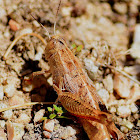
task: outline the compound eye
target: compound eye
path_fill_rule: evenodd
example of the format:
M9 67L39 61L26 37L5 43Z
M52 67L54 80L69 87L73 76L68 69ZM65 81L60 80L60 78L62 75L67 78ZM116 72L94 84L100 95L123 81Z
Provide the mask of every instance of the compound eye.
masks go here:
M65 44L60 40L59 39L59 43L63 45Z
M59 43L63 45L65 45L65 42L63 38L62 37L58 39Z

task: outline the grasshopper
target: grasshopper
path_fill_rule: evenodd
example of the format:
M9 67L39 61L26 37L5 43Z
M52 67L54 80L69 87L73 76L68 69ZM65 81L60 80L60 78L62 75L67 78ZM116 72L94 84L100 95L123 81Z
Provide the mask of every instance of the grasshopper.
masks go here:
M90 140L110 140L110 135L116 140L118 140L123 139L124 135L116 127L114 123L113 122L111 114L109 114L107 110L105 105L102 100L98 95L94 86L92 82L87 75L80 64L79 61L68 47L65 41L61 36L55 35L55 30L56 22L55 20L54 27L54 34L51 38L49 35L49 39L47 45L45 49L45 57L48 62L50 66L50 70L48 71L52 74L53 82L53 87L56 91L58 95L58 97L57 101L59 100L62 104L65 109L74 115L78 117L84 128L87 133ZM56 15L56 19L61 2L61 0L60 0Z
M62 37L55 35L49 39L49 40L47 45L45 49L45 56L50 66L50 71L52 75L53 79L53 86L56 91L58 95L58 98L66 110L67 110L74 115L78 117L82 124L90 139L91 140L97 140L95 139L105 140L110 139L110 135L108 134L111 134L114 139L123 139L123 134L118 130L113 122L111 115L108 112L105 105L102 100L98 95L94 86L83 69L78 60L67 46L66 42L65 41Z
M102 100L98 95L94 86L92 82L89 78L84 70L83 70L81 65L78 59L67 46L65 40L61 37L57 35L55 35L55 30L56 22L55 20L54 27L54 34L51 38L49 34L49 39L45 49L45 57L48 62L50 66L50 70L45 73L50 73L52 74L53 82L53 87L57 93L58 97L57 101L60 101L65 109L77 117L82 124L84 128L87 133L90 140L110 140L111 135L115 140L120 140L124 138L124 134L118 129L116 127L112 119L112 116L108 112L105 105ZM61 0L60 0L56 16L57 18L58 11L60 6ZM40 23L43 28L45 28L41 23ZM8 54L6 53L5 57ZM33 33L30 35L34 35Z

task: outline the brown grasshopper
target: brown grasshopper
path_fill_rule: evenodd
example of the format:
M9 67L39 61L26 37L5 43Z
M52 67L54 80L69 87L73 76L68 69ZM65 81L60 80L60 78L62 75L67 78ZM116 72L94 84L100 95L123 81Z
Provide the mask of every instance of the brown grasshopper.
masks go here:
M78 60L67 46L67 45L63 38L57 35L54 35L55 36L49 37L48 43L45 50L45 58L47 59L50 66L50 70L48 71L52 74L53 80L53 86L56 91L58 95L58 97L57 101L59 100L67 111L68 111L72 114L78 117L79 120L82 124L84 128L87 133L90 140L110 140L110 135L116 140L121 140L124 136L122 132L118 130L113 122L111 114L109 114L107 110L105 105L102 100L98 95L91 80L90 80L80 64ZM54 34L55 34L55 27L56 23L55 21L54 28ZM42 24L40 25L44 28ZM57 10L58 14L58 11L59 7ZM60 7L60 2L59 5ZM56 15L57 18L57 14Z
M45 52L45 56L50 66L50 72L52 73L53 81L53 86L56 91L58 94L58 98L66 110L67 110L74 115L78 117L82 124L90 139L91 140L97 140L95 139L103 140L107 140L111 139L109 134L111 134L114 139L123 139L123 134L118 130L114 124L111 116L107 111L105 106L102 100L97 94L95 89L92 83L89 79L78 61L78 60L67 46L63 38L60 37L56 35L50 38L46 47Z
M78 117L84 128L87 133L90 140L108 140L110 139L110 135L116 140L118 140L123 139L124 135L118 130L113 122L112 117L107 111L106 107L102 100L98 95L91 80L90 80L85 72L82 68L78 60L67 46L67 45L63 38L57 35L53 35L55 36L50 37L49 35L49 39L47 45L45 49L45 57L48 62L50 66L50 70L48 71L52 74L53 80L53 86L56 91L58 95L58 97L57 101L59 100L67 111ZM56 16L57 18L58 11L60 6L61 0L60 0ZM55 20L54 29L54 34L55 34L55 30L56 22Z

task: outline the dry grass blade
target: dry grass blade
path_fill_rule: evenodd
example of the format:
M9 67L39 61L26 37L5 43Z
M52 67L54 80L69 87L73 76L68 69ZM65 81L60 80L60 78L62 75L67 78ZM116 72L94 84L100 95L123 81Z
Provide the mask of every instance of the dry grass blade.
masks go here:
M54 102L29 102L31 103L20 104L22 105L17 105L6 108L4 108L0 109L0 112L6 111L11 109L15 109L21 107L29 106L39 104L49 104L47 105L52 104L54 104Z
M3 57L4 61L6 59L11 50L18 40L25 36L29 35L34 36L40 39L45 46L46 46L46 43L42 36L38 35L40 34L32 33L27 33L25 34L24 34L14 39L13 41L5 53Z
M125 76L136 83L140 85L140 82L134 78L123 71L118 69L119 68L113 67L115 66L105 65L106 66L112 69L113 69L118 72Z

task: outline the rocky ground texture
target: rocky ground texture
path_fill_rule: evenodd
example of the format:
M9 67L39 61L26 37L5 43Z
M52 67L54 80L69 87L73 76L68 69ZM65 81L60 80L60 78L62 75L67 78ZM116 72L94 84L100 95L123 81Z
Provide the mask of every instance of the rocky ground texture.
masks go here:
M34 102L54 102L58 96L52 87L52 77L49 75L41 75L33 79L33 82L29 84L28 79L33 72L41 70L49 70L49 66L44 56L44 52L45 44L37 37L28 35L21 38L15 43L13 47L7 51L8 47L12 44L13 40L27 33L35 33L42 36L47 44L48 35L46 31L41 27L38 21L43 24L52 36L54 31L53 29L55 20L57 21L56 28L56 34L64 37L69 47L72 51L79 59L84 68L87 72L89 76L93 81L98 93L102 98L106 105L110 113L116 116L115 123L120 130L124 133L128 139L140 139L140 119L139 115L140 99L140 0L62 0L57 18L56 17L57 8L60 0L0 0L0 139L3 140L22 140L20 139L27 140L33 139L42 140L59 140L63 139L70 140L88 140L88 138L82 127L72 116L68 118L67 113L61 114L66 111L63 108L55 107L56 114L53 116L51 113L52 105L40 104L42 105L28 105L25 103ZM24 106L12 109L11 106L19 105L23 104ZM31 13L37 19L37 22L31 15ZM8 110L3 111L5 108Z

